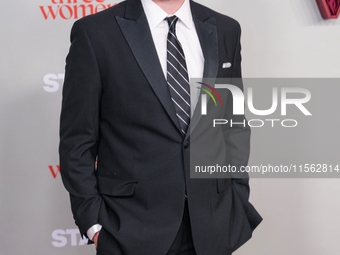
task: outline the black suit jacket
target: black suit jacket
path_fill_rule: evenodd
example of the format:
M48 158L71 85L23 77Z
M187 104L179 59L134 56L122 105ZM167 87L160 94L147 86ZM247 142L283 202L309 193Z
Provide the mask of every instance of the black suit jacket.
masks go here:
M248 179L189 179L190 157L190 144L189 136L183 138L180 128L154 45L144 11L139 0L127 0L105 11L86 17L75 22L71 34L71 45L67 60L63 96L60 130L60 163L63 182L70 194L72 213L82 235L93 225L99 222L103 227L103 233L114 238L119 245L122 254L141 255L161 255L167 252L178 231L182 218L186 192L189 209L194 243L198 255L229 254L250 238L253 230L262 219L248 201L249 193ZM240 61L240 27L236 21L191 1L192 13L205 59L204 70L204 77L241 77ZM228 148L228 155L224 155L232 165L246 165L248 160L250 131L248 127L226 129L224 147ZM221 68L224 62L232 62L232 68ZM200 118L191 121L192 129L199 124ZM94 164L98 158L97 170Z

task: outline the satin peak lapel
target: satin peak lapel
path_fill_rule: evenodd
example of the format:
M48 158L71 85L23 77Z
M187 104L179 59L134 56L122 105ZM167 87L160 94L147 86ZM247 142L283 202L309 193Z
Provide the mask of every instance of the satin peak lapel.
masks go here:
M132 0L127 0L127 7L125 17L116 16L116 19L126 40L140 67L152 88L170 117L180 132L180 127L173 103L170 96L167 83L162 70L152 37L147 20L140 1Z
M206 17L204 13L200 13L196 14L195 10L196 10L194 3L192 9L193 16L197 32L205 60L203 78L203 82L212 86L215 86L215 82L218 70L219 55L218 50L218 41L216 23L214 16L210 16ZM201 96L200 96L190 123L190 134L197 125L201 117ZM186 140L189 136L187 133ZM210 98L208 96L208 101Z

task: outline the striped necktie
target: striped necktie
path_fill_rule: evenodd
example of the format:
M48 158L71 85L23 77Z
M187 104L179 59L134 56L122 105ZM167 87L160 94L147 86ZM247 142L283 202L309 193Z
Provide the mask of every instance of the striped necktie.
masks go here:
M177 117L178 117L181 129L183 134L185 135L188 129L190 121L190 88L187 68L184 53L180 43L177 38L175 27L179 17L173 16L166 18L169 25L169 30L167 40L167 82L171 97L175 107Z

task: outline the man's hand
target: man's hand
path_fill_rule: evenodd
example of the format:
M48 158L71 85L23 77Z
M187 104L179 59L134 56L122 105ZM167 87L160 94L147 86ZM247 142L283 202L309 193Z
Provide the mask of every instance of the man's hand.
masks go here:
M99 230L98 233L97 231L93 237L93 241L95 245L96 249L97 247L98 241L98 237L100 232Z

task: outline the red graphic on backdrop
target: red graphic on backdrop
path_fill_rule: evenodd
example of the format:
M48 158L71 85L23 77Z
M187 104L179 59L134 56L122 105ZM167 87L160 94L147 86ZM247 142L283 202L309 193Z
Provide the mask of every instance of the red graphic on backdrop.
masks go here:
M320 10L321 14L324 19L337 19L340 13L340 0L316 0L317 3Z
M60 174L60 165L56 165L56 169L53 169L55 168L51 165L49 166L48 167L54 179L56 179L58 175L59 172Z
M105 1L107 0L51 0L51 4L44 6L39 6L41 12L45 20L51 19L54 20L60 18L64 20L77 19L88 15L97 13L110 7L117 4L112 4L110 3L106 4Z
M48 167L54 179L58 178L57 177L60 172L60 165L56 165L55 168L53 165L49 165ZM97 169L98 161L96 158L95 165L95 169Z

